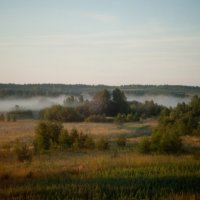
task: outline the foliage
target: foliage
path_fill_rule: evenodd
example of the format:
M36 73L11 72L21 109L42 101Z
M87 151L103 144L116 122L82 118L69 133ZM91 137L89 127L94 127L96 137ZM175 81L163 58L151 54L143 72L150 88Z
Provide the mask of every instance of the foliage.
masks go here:
M39 157L29 165L25 167L24 163L12 163L12 173L7 173L10 166L5 167L6 171L0 176L0 195L1 199L47 199L51 200L56 199L86 199L90 200L95 199L113 199L120 200L124 199L129 200L134 199L138 200L145 199L161 200L168 199L181 200L200 199L200 162L187 155L182 156L156 155L139 155L131 152L127 153L120 153L118 157L113 158L106 152L92 152L89 154L84 154L70 153L66 160L66 153L57 153L50 157L48 155ZM31 172L33 177L27 178Z
M35 132L35 133L34 145L36 152L40 152L51 149L49 148L52 147L62 147L60 148L64 150L71 149L91 149L95 148L95 144L92 138L88 135L78 131L77 129L73 129L69 132L65 129L63 127L60 123L56 122L40 122L37 126Z
M121 114L119 112L115 118L114 117L114 122L120 124L122 124L126 122L127 120L127 118L125 114Z
M113 90L112 93L112 98L113 104L112 102L113 106L112 111L113 115L115 115L119 113L123 114L127 114L129 111L130 110L129 105L126 99L126 97L123 91L122 91L118 88L117 88Z
M83 117L77 109L72 107L64 107L60 105L55 105L53 106L45 109L41 111L40 116L42 119L47 120L63 122L78 122L83 121Z
M109 143L107 139L106 138L102 138L98 140L96 145L98 150L104 151L109 149Z
M40 152L45 150L49 150L50 146L58 144L59 140L59 138L60 134L63 129L63 127L60 123L54 122L40 122L37 126L35 130L35 134L34 145L36 152Z
M150 153L151 149L151 142L149 138L146 137L145 136L139 144L138 149L139 147L139 152L144 153Z
M14 110L16 111L11 111L6 114L11 118L20 119L33 119L33 114L31 110Z
M32 153L28 147L27 144L17 141L17 143L15 145L15 152L17 156L17 160L21 162L28 161L30 161L28 162L32 161Z
M186 103L179 104L173 109L168 110L166 109L162 111L160 117L159 121L159 125L160 129L171 128L169 129L173 132L177 132L178 135L189 135L198 134L198 130L200 119L200 99L198 96L194 96L189 104L184 104Z
M138 119L140 118L148 118L158 116L164 108L164 107L159 105L155 103L151 100L152 101L146 101L143 103L135 101L130 102L131 113L134 115L134 121L140 120Z
M151 151L154 151L162 153L177 153L181 152L182 148L182 142L180 136L170 128L166 128L160 129L155 130L152 136L151 141Z
M59 137L59 143L62 149L66 149L71 147L73 142L68 132L68 130L62 130Z
M47 96L57 96L65 94L66 95L79 95L83 93L91 93L93 94L104 89L106 89L109 91L113 90L116 86L96 85L91 85L77 84L73 85L71 84L67 85L63 84L22 84L24 85L16 84L0 84L0 97L16 96L20 97ZM119 89L128 94L133 95L146 95L144 94L153 95L171 95L180 97L184 97L191 94L200 94L200 87L187 86L167 85L124 85L119 87Z

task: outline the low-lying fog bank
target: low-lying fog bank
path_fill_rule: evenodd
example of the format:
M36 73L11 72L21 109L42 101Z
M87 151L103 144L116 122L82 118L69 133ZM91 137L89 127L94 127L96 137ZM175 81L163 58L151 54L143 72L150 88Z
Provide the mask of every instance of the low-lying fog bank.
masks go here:
M20 107L20 108L34 110L40 110L46 107L48 107L55 104L63 104L63 103L66 98L65 94L57 97L43 97L23 98L14 98L0 99L0 111L3 112L10 111L15 109L16 105ZM131 95L127 95L127 100L129 101L133 101L133 100L141 102L145 102L147 100L152 100L156 103L169 107L171 106L173 107L180 103L184 102L187 103L190 101L190 97L177 97L173 96L155 95L156 96L150 95L139 96ZM90 95L86 94L87 95L83 95L84 99L87 100L85 99L91 100L92 98Z
M148 95L138 96L134 95L131 95L127 96L127 98L128 101L132 101L134 100L140 102L144 102L148 100L152 100L156 103L160 105L162 105L168 107L174 107L179 103L184 103L182 102L189 103L191 99L190 97L177 97L173 96L159 95Z

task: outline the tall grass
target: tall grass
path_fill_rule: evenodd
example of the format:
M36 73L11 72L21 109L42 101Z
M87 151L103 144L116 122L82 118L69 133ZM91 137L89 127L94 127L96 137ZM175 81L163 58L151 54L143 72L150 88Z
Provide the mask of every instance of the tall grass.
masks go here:
M0 199L163 199L167 198L170 199L187 196L189 198L200 197L200 162L189 155L180 156L158 155L143 155L129 152L125 153L119 153L114 158L111 152L95 152L57 153L59 152L48 155L41 155L37 157L30 163L20 163L16 162L13 164L8 159L7 163L1 163L0 172L1 172L0 193Z

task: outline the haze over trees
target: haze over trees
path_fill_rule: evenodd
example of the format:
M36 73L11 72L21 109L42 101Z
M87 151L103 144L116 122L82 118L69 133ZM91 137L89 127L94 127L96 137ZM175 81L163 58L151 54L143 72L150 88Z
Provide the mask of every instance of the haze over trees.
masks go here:
M66 122L91 121L105 122L107 121L106 117L120 117L120 114L127 118L123 121L138 121L141 117L146 118L159 115L163 107L156 104L152 101L147 101L143 104L144 103L132 102L128 102L124 93L124 92L117 88L110 92L105 89L94 94L93 100L83 102L76 107L72 106L73 107L68 107L59 105L55 105L49 108L44 109L40 112L40 116L42 119L59 121ZM71 96L70 99L74 99Z
M181 97L194 95L196 94L200 94L200 87L189 86L169 85L126 85L118 86L96 85L89 85L79 84L71 85L73 84L68 85L62 84L26 84L22 85L18 84L5 84L1 83L0 86L0 97L2 98L14 96L17 97L25 97L44 96L48 96L71 95L79 95L85 93L93 94L104 89L108 90L109 91L113 90L117 87L121 90L127 94L142 95L168 95L177 96Z

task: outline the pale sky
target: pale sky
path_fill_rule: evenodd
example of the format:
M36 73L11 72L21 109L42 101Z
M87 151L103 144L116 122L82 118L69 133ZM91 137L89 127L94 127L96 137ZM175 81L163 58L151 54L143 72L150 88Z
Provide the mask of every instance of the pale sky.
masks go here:
M167 84L196 85L200 86L200 0L33 0L0 0L0 83L58 83L73 84L77 83L90 84L107 84L111 85L132 84Z

